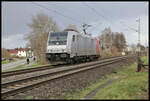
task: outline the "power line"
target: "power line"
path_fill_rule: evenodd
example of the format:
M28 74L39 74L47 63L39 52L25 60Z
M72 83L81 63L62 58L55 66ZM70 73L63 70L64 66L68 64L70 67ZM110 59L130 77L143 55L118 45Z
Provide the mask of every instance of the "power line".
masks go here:
M52 4L52 6L54 6L58 7L58 5L56 4ZM81 15L79 13L75 12L72 13L76 13L76 15ZM82 25L84 24L80 25L78 26L80 27L84 26ZM72 12L70 9L67 9L67 10ZM83 21L78 21L81 23ZM59 9L61 12L62 10L61 8L61 10ZM48 5L47 2L46 4Z
M58 7L58 5L56 4L52 4L52 6ZM81 14L79 12L78 14L77 13L78 12L74 12L72 13L76 13L76 14L79 15ZM72 12L71 10L69 9L67 9L67 10ZM60 8L61 12L63 9ZM47 2L46 4L48 5Z
M95 29L97 26L103 24L101 22L97 24L98 25L90 29L91 30Z
M86 6L96 13L97 15L103 17L103 20L104 18L107 22L109 19L108 19L104 16L98 12L92 7L87 4L82 2L82 4ZM113 24L112 23L111 20L109 23Z
M128 27L128 28L137 32L137 30L127 25L122 22L120 22L121 24Z
M108 19L104 16L98 12L92 7L88 5L87 4L82 2L82 4L89 8L97 14L99 16L104 18L102 19L104 19L108 22L112 24L113 24L112 21L108 21ZM97 27L97 26L101 24L100 22L96 27L92 28L93 29Z
M96 13L97 15L103 17L107 22L108 20L110 24L111 22L112 26L114 23L110 20L108 19L104 16L98 12L93 8L85 3L82 2L82 4L86 6ZM129 28L135 31L135 29L128 26L128 28ZM99 24L102 24L100 23L95 27L93 29L97 27ZM107 15L107 17L108 17L108 16ZM109 17L110 17L110 16L109 15ZM112 17L111 16L111 18L112 18Z
M48 11L52 11L60 15L73 21L74 22L81 22L71 17L65 15L55 10L53 10L44 6L34 2L31 3L42 8L44 8L48 10Z

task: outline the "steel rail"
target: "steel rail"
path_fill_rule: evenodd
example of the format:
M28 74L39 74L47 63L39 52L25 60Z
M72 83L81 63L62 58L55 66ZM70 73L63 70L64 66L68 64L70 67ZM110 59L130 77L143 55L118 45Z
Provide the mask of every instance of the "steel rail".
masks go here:
M88 64L77 66L69 67L62 70L54 71L56 72L51 72L44 74L40 74L37 76L38 75L34 76L26 77L22 79L18 80L10 81L3 83L2 82L2 87L6 87L10 85L12 85L16 83L28 80L36 79L35 78L44 76L49 75L56 74L57 73L61 73L63 71L68 71L79 68L83 68L87 66L87 65L90 66L94 65L96 63L91 63L93 64ZM108 62L108 60L104 60L106 61L100 61L97 63L96 64ZM113 59L109 60L110 61Z
M57 68L62 66L54 65L46 65L44 66L39 66L35 68L31 68L18 70L14 71L2 72L2 76L1 74L2 78L4 78L10 76L22 74L27 73L39 71L44 70ZM108 58L103 58L96 61L98 61L107 59L116 58L116 57L110 57ZM117 57L121 57L122 56L117 56ZM90 61L93 62L95 61ZM79 64L74 64L77 65ZM82 64L82 63L81 62L81 64ZM83 64L84 64L84 63L83 62ZM68 65L67 64L67 66L68 66Z
M62 65L46 65L44 66L40 66L32 68L24 69L22 69L14 71L2 72L2 76L1 74L2 78L3 78L11 76L16 75L27 73L39 71L44 70L58 68L63 66L65 65L60 66Z
M110 59L106 61L100 62L99 62L96 64L91 64L90 66L88 65L87 67L87 65L75 67L73 68L69 68L64 70L56 71L58 72L53 72L45 74L42 74L35 77L35 76L30 78L30 81L27 77L26 79L19 81L15 81L11 84L10 82L4 83L2 85L2 89L3 91L4 86L7 90L7 87L11 86L9 85L13 85L13 86L17 83L27 81L27 78L30 82L32 80L36 78L36 79L40 79L46 76L50 75L53 78L49 78L48 76L49 80L44 80L44 81L42 80L38 82L25 86L21 87L21 86L16 89L14 89L8 90L4 92L2 91L2 95L4 98L4 96L8 96L8 95L13 93L17 93L21 91L22 93L22 89L24 91L26 89L32 88L32 87L48 81L51 80L63 77L69 75L83 71L95 68L96 67L106 65L111 64L118 61L123 59L127 59L129 57L120 57L116 59ZM54 75L52 76L53 75L51 74L56 74Z

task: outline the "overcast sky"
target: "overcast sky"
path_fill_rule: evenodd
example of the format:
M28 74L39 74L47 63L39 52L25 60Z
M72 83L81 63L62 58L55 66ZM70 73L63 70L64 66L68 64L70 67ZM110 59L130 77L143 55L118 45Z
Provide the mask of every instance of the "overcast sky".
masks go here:
M57 23L61 30L62 30L69 24L76 24L80 32L82 29L81 24L86 23L92 25L87 31L91 33L93 36L97 36L101 34L101 32L105 27L109 27L111 28L113 32L123 32L126 38L127 42L127 44L137 44L137 41L138 33L133 30L129 29L128 26L135 29L138 29L138 24L136 21L140 16L141 22L141 44L143 45L148 44L148 19L148 6L149 6L148 2L33 2L2 2L2 48L6 48L10 49L18 47L24 47L27 42L27 41L24 40L24 36L25 36L32 30L26 25L32 22L32 16L34 16L38 14L39 13L43 13L47 14ZM37 6L37 4L41 5L49 9L48 11L47 9ZM68 17L61 16L64 15ZM59 12L59 14L57 13L55 12Z

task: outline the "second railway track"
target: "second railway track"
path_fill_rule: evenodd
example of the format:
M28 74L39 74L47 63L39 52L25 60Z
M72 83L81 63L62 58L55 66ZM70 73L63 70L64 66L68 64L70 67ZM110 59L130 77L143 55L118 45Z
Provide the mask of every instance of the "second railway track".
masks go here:
M14 71L2 72L2 76L1 74L2 78L3 78L15 75L20 75L21 74L33 72L47 70L48 69L52 69L62 67L65 65L63 64L59 65L61 64L57 65L49 65L41 66L34 68L23 69ZM101 60L113 58L117 58L115 57L109 57L111 58L107 58L99 59ZM119 55L118 57L120 57ZM69 66L68 64L67 66ZM98 60L98 61L99 61L100 60ZM76 65L77 65L77 64L76 63Z
M2 78L9 77L10 76L17 75L21 74L26 73L34 72L43 70L56 68L61 66L53 65L44 65L46 66L41 66L34 68L23 69L14 71L2 72Z
M68 66L55 71L47 72L48 73L43 73L36 75L28 77L27 77L20 79L7 82L4 82L0 85L2 85L2 97L6 97L10 95L16 94L17 93L22 92L29 89L33 89L31 88L34 87L51 80L57 79L65 76L80 72L85 71L91 69L97 68L97 67L106 65L111 64L115 62L122 61L120 60L126 59L134 56L122 56L124 57L120 57L108 59L103 60L94 62L94 63L85 64L74 66L70 66L68 69Z

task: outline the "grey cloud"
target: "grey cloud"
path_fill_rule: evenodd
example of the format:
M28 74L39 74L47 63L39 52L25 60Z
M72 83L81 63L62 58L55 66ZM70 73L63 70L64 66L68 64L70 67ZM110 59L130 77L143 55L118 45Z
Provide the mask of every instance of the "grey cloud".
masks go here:
M75 22L55 13L42 8L38 7L30 2L2 2L2 39L4 40L10 37L10 36L14 36L18 34L18 33L23 34L22 37L24 37L24 33L26 33L30 32L30 28L26 25L31 22L31 18L38 13L43 12L47 14L54 19L60 28L63 29L69 24L76 24L80 31L82 30L81 25L81 24L85 23L89 23L102 22L102 25L97 28L94 29L93 32L96 33L100 32L104 27L112 26L112 30L115 29L115 31L118 27L119 31L122 27L123 26L115 24L117 28L114 27L114 23L108 23L111 21L105 20L107 19L111 20L113 22L118 22L118 20L126 19L127 21L132 18L133 19L140 16L148 16L148 3L146 2L119 2L121 3L113 2L86 2L87 4L95 9L101 14L106 17L106 19L103 18L97 15L97 14L87 7L80 2L37 2L35 3L39 3L44 6L53 10L55 10L67 16L69 16L75 19L79 20L79 22ZM13 37L10 39L13 40ZM17 47L17 42L16 45Z

